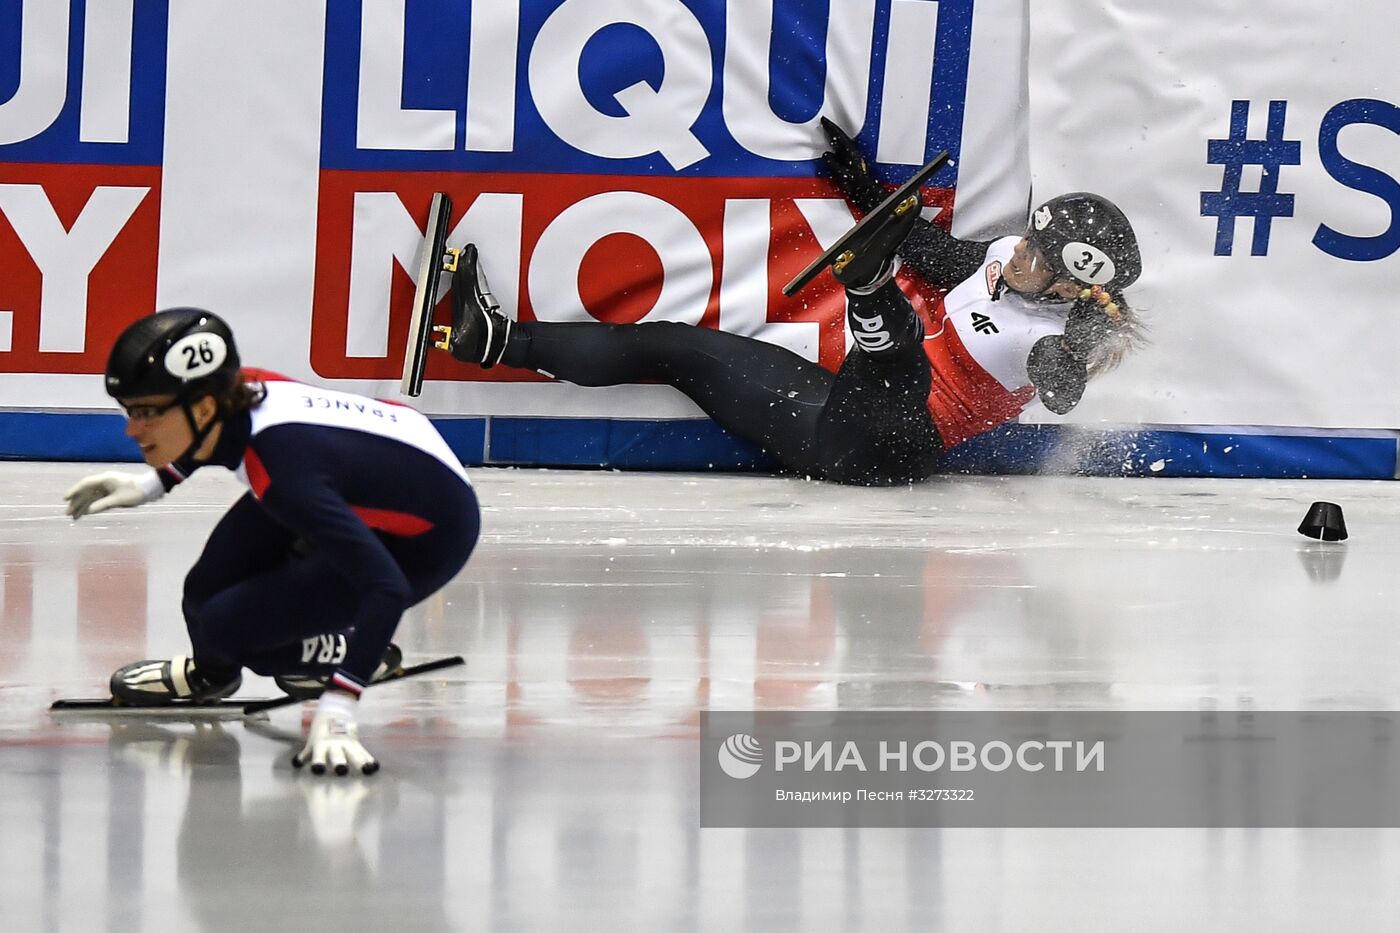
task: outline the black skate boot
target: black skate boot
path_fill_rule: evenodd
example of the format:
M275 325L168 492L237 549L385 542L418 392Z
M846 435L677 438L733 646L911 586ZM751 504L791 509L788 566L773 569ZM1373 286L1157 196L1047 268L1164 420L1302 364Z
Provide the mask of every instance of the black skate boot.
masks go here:
M917 194L911 194L886 210L883 215L873 220L846 244L846 249L832 262L832 274L846 289L859 294L869 294L882 286L892 278L897 266L896 253L920 219L921 202Z
M297 674L275 675L273 680L288 696L299 699L314 699L320 696L328 686L331 674ZM380 663L373 673L370 683L377 683L402 672L402 653L400 648L391 642L387 647Z
M177 656L169 660L146 660L133 663L117 670L111 677L110 686L113 697L123 705L136 706L162 706L180 702L187 702L193 705L212 703L230 696L241 686L241 674L235 674L232 679L219 683L213 682L196 668L193 659L187 656Z
M499 304L490 291L486 278L480 268L478 251L474 244L467 244L462 250L452 274L451 292L454 321L450 327L435 326L432 331L442 337L434 343L435 348L448 350L459 361L478 364L483 368L490 368L499 361L504 351L512 322L499 312Z

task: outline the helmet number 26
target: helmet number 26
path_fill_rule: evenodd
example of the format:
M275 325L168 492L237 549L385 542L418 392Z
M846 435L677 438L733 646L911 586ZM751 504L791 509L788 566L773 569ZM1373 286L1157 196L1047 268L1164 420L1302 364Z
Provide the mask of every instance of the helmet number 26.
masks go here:
M199 341L198 346L192 345L186 345L183 349L186 360L186 370L196 370L213 362L215 355L207 340Z
M166 370L172 375L184 381L201 378L217 371L229 356L227 345L219 335L207 333L188 334L176 341L166 353L164 361Z

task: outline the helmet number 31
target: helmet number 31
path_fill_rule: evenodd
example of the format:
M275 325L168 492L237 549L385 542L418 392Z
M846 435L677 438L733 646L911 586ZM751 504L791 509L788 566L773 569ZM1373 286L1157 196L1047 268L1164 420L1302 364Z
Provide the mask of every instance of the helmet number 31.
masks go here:
M1112 281L1116 271L1113 263L1106 253L1094 246L1083 242L1070 242L1063 247L1062 258L1064 264L1079 281L1091 285L1105 285Z

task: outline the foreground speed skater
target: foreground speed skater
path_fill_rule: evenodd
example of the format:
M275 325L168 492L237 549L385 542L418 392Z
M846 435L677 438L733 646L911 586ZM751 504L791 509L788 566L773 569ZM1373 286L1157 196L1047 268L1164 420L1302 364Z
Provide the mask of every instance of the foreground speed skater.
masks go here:
M219 465L233 471L249 489L220 520L185 580L182 607L192 647L190 655L128 664L111 676L114 701L127 706L213 703L237 691L243 667L273 677L292 696L320 697L305 745L292 761L317 773L375 772L379 763L359 742L356 713L359 696L370 682L398 674L401 654L390 640L404 611L443 587L463 568L479 536L479 510L475 494L457 458L426 417L406 406L314 387L263 371L242 368L231 330L217 315L190 307L159 312L132 323L115 342L106 367L106 390L126 412L127 429L151 469L143 473L107 471L86 477L66 493L67 513L76 519L115 507L136 506L159 498L203 465Z
M1141 340L1142 325L1123 293L1140 275L1142 262L1133 228L1118 207L1099 195L1073 192L1039 204L1023 232L989 241L963 241L920 219L917 195L888 194L869 174L856 144L831 122L824 121L830 147L824 158L840 188L864 215L862 222L788 287L793 290L826 265L846 292L851 350L835 374L782 347L744 336L669 321L618 325L507 320L491 295L474 245L452 258L453 324L435 345L467 364L529 368L584 387L655 381L680 389L725 430L761 446L788 472L850 485L892 485L918 482L934 473L947 449L1015 418L1037 395L1051 412L1064 415L1078 404L1091 377L1110 368ZM916 312L893 278L902 261L947 294L928 321Z

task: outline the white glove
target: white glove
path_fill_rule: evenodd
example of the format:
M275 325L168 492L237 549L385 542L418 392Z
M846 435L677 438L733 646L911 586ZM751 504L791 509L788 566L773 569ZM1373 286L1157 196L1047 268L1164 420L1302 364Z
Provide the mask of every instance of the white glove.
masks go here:
M76 520L87 514L96 514L115 507L133 507L159 498L166 493L157 473L152 470L141 475L115 471L107 471L91 475L81 480L65 494L66 514Z
M378 762L359 742L356 718L357 699L343 692L329 689L321 695L305 746L292 758L292 764L299 768L310 762L312 774L325 774L328 767L338 776L344 776L352 770L371 775L380 768Z

